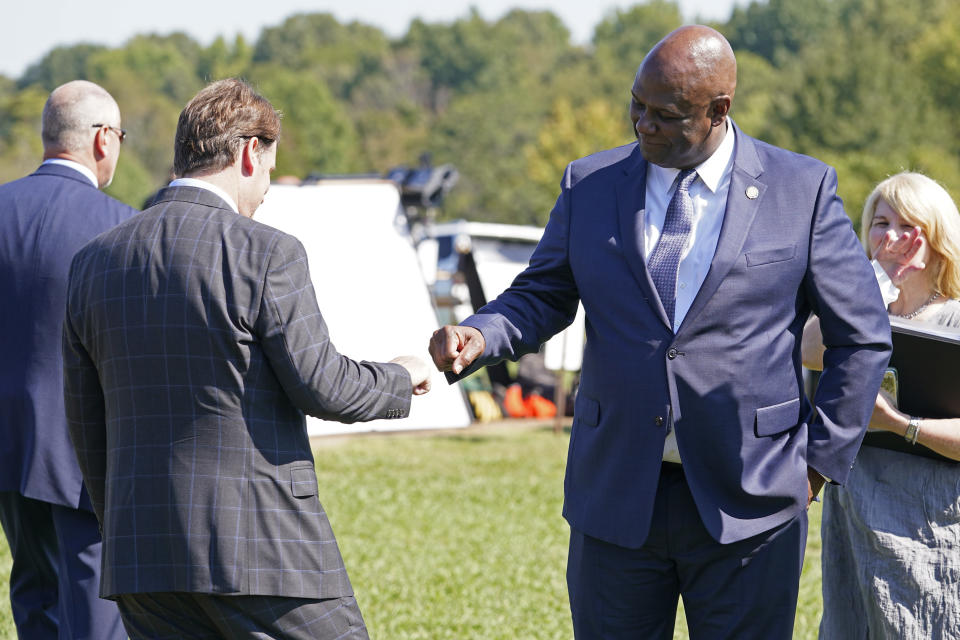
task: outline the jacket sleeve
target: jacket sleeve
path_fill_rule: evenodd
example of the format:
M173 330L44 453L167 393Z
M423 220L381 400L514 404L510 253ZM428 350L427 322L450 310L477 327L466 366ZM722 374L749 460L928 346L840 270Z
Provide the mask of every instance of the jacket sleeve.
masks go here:
M98 372L77 331L73 317L72 292L68 291L68 302L62 340L64 375L63 381L66 418L70 438L75 450L80 470L95 513L101 525L104 521L105 483L107 460L106 443L105 403Z
M462 323L477 328L484 336L485 352L467 369L458 376L448 376L448 379L459 379L482 367L505 359L516 360L525 354L538 351L544 342L570 325L575 317L579 301L579 294L569 262L570 195L572 168L568 165L561 183L561 193L552 211L543 235L530 260L529 266L518 275L507 290Z
M819 316L825 348L824 367L814 399L814 414L810 417L807 456L808 465L840 485L845 482L867 427L891 349L889 321L874 273L836 193L836 172L829 167L822 181L811 233L809 265L804 284L812 309Z
M346 423L387 418L401 418L408 416L412 394L411 378L404 367L390 363L358 362L338 353L329 337L327 327L320 312L310 277L305 250L300 242L291 236L283 235L272 252L264 279L263 290L256 327L265 354L287 395L298 408L311 416Z

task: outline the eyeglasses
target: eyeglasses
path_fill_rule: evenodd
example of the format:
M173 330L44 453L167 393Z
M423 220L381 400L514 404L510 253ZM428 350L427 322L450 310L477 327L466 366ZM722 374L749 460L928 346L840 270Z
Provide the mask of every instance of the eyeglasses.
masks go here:
M121 145L125 140L127 133L125 129L114 127L109 125L101 124L93 124L92 127L97 129L104 127L114 132L118 135Z

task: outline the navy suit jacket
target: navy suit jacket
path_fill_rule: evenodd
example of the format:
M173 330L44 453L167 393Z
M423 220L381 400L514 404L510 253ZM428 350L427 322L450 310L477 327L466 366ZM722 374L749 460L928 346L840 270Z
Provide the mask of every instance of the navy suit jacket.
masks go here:
M756 141L738 130L730 189L718 246L706 279L675 335L644 263L643 238L646 163L635 143L577 160L567 167L559 196L542 239L527 268L504 293L463 323L481 329L487 348L472 368L537 350L542 342L571 323L580 299L586 314L586 343L566 471L564 515L573 528L624 547L640 547L648 535L665 438L671 414L689 486L707 530L721 543L743 539L770 529L798 515L807 505L807 465L839 483L845 481L865 430L890 351L889 323L875 277L836 194L836 172L821 162ZM811 311L820 316L826 350L824 370L813 406L804 397L799 353L802 329Z
M90 503L82 489L81 476L67 430L63 398L61 340L69 266L74 253L92 238L136 214L136 210L100 192L84 175L67 166L46 164L29 176L0 186L0 324L0 454L0 491L16 491L27 497L69 507L90 509Z
M304 248L296 238L233 212L217 194L193 187L163 189L152 206L137 217L96 238L77 253L71 270L64 335L65 389L68 425L104 538L101 595L166 591L332 598L353 594L329 521L321 505L304 413L345 422L407 417L413 392L409 373L399 364L358 362L338 353L331 341L315 297Z

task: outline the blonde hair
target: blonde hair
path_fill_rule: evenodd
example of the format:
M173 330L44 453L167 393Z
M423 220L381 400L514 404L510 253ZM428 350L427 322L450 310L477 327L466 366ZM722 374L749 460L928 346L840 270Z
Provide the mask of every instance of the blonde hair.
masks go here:
M897 212L905 223L921 229L934 258L928 266L933 269L933 281L935 289L949 298L960 298L960 213L947 191L936 181L920 173L904 172L890 177L878 184L866 200L861 220L861 239L868 255L872 259L872 249L869 244L869 231L879 203L881 199Z

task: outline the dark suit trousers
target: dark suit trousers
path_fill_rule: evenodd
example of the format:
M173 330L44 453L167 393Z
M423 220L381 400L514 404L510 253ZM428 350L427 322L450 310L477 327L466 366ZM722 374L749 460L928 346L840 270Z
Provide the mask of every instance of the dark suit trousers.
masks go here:
M770 531L726 546L715 541L703 526L680 465L663 464L650 534L642 548L630 549L607 543L572 530L567 576L575 636L580 640L672 639L678 600L682 596L691 639L788 640L792 635L807 528L806 513Z
M282 638L286 640L370 640L356 601L352 596L322 600L273 596L208 594L202 593L150 593L122 594L116 599L131 640L250 640L266 638Z
M0 518L10 549L13 561L10 580L10 597L13 616L19 637L34 640L60 639L81 640L118 640L127 638L115 603L98 598L101 560L101 542L98 524L94 513L27 498L16 492L0 492Z

